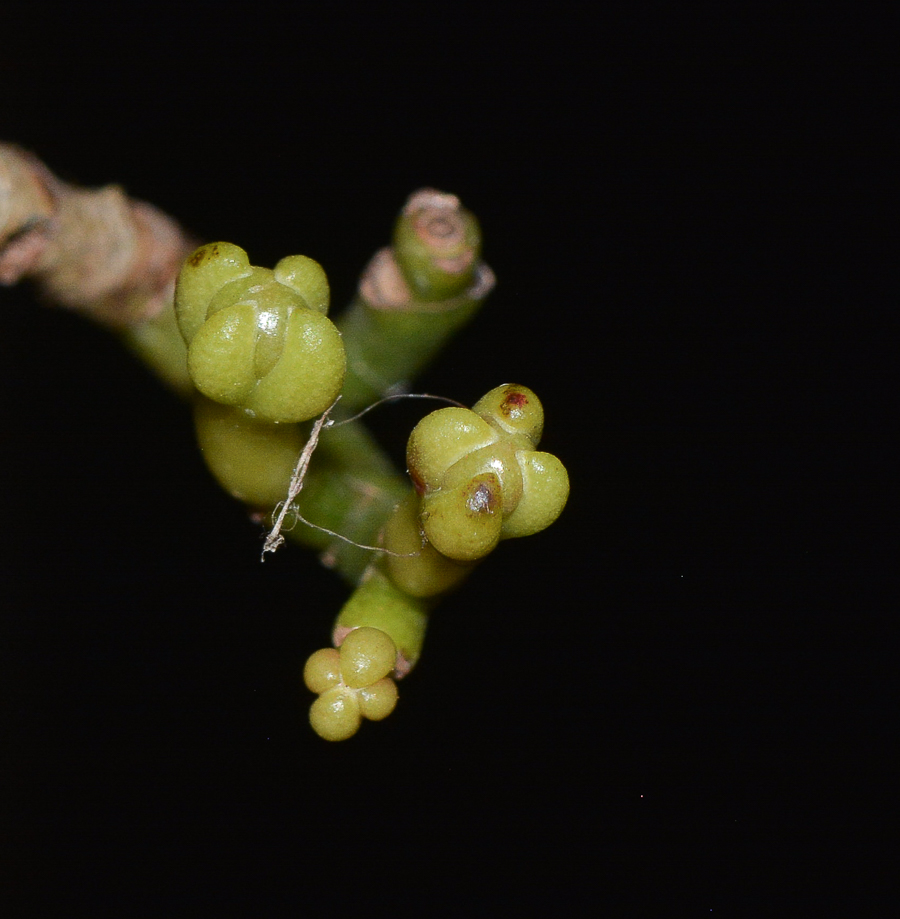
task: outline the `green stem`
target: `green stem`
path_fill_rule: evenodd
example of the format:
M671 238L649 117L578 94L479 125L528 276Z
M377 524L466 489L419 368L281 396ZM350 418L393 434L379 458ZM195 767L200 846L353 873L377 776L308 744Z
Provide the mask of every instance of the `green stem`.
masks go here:
M444 593L460 584L475 567L474 563L460 563L443 556L424 540L419 519L421 499L412 489L408 489L405 499L396 506L381 533L383 545L387 552L372 561L364 573L356 589L340 612L335 623L333 635L335 646L339 645L349 630L363 626L375 627L389 634L401 654L396 676L403 676L414 666L420 655L430 610Z
M187 369L187 349L177 325L174 309L168 306L156 317L129 328L122 334L122 342L159 377L161 381L180 396L186 399L190 398L195 391Z
M410 486L360 423L350 422L323 430L296 502L297 511L308 521L363 545L375 545L380 530ZM194 420L201 452L212 474L224 489L253 509L272 526L272 509L286 499L297 461L309 435L309 425L271 423L254 418L241 409L226 406L197 394L194 405ZM322 553L323 562L355 585L373 554L299 520L283 534L294 541Z
M351 583L356 584L372 559L372 551L351 544L347 539L365 546L376 546L381 529L409 488L408 483L395 469L386 455L360 423L350 422L325 431L314 454L304 486L296 501L299 512L307 521L342 535L344 540L300 522L284 535L319 552L322 561Z
M339 614L334 627L334 642L337 647L349 631L358 627L367 626L380 629L391 637L399 653L398 676L402 676L414 666L420 655L427 625L428 611L431 604L428 600L412 597L402 591L376 566L350 597Z
M438 302L415 300L403 283L390 250L384 250L376 256L363 279L359 296L337 323L343 337L348 364L339 410L346 416L385 396L404 391L410 380L423 370L452 335L473 317L494 284L493 274L487 266L481 266L473 285L464 295ZM371 282L372 274L392 276L397 283L384 290Z
M463 208L456 197L427 189L412 194L395 224L392 248L383 249L375 255L361 278L358 296L338 324L343 336L348 363L340 412L344 417L383 397L405 391L408 382L424 368L455 332L471 319L495 283L493 273L480 259L481 235L476 218Z

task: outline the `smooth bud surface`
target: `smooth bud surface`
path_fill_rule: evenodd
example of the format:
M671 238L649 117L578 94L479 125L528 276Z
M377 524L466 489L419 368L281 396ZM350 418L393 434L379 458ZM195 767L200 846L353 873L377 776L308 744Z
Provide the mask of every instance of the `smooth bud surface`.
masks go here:
M365 718L375 721L380 721L387 717L394 709L398 700L398 691L394 679L385 678L371 685L361 688L358 693L358 700L361 714Z
M304 433L298 425L275 425L254 419L241 409L228 406L197 395L194 411L195 426L198 442L206 464L221 486L233 496L256 508L271 509L284 499L299 455L305 443Z
M384 547L389 551L384 560L392 582L408 595L420 598L431 597L444 592L462 581L471 570L471 566L451 559L437 551L424 537L419 518L420 502L417 496L412 496L398 506L383 529Z
M529 388L516 384L504 384L488 392L472 407L472 411L481 416L506 433L524 435L534 447L539 443L543 431L544 415L542 404L536 395Z
M560 514L568 498L569 484L565 468L555 456L534 450L542 434L544 415L539 398L525 386L507 383L488 392L471 410L460 408L439 409L422 419L411 434L407 449L408 470L420 499L420 523L430 546L443 556L459 562L472 562L491 552L500 539L534 534L550 525ZM416 575L427 572L426 566L388 563L393 573L416 584Z
M557 457L545 452L536 451L520 454L519 458L523 482L523 496L516 508L503 522L502 538L512 538L532 535L548 527L558 518L566 504L569 493L569 479L566 469Z
M181 330L188 345L188 370L196 388L213 401L241 408L260 420L278 423L301 422L318 416L334 402L342 387L347 362L340 333L325 315L328 305L328 285L320 265L304 256L291 256L280 261L275 271L250 266L242 249L224 242L201 247L184 264L176 289L176 312Z
M412 431L407 446L407 465L417 489L439 487L448 468L474 450L494 442L498 437L488 423L468 409L451 407L434 411L421 420Z
M372 684L385 677L394 669L396 658L396 648L390 637L383 631L370 627L361 627L351 631L340 646L340 662L342 678L345 684L353 688L359 688Z
M327 741L339 741L347 739L355 734L359 728L361 720L360 708L356 692L341 685L323 693L314 701L310 709L309 720L314 731Z
M339 685L341 681L340 654L335 648L323 648L311 655L305 664L303 677L305 684L310 691L319 694L323 693Z
M326 274L320 264L307 256L293 255L281 259L274 268L274 275L276 280L300 293L309 307L323 314L327 314L330 306L330 289Z

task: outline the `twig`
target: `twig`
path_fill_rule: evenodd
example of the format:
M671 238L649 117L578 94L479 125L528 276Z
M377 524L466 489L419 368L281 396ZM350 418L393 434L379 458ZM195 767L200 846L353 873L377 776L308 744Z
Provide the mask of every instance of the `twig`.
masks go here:
M121 330L132 328L154 318L171 305L172 289L181 261L196 245L173 220L147 203L130 198L117 186L88 190L61 181L36 157L13 145L0 143L0 285L10 285L31 277L48 301L82 312L100 323Z

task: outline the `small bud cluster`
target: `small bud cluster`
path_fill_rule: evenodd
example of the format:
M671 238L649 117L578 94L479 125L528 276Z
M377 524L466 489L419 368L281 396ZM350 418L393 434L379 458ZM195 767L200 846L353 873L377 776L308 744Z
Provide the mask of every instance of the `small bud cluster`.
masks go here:
M280 261L273 270L250 266L246 252L233 244L219 242L202 246L186 260L176 283L175 308L180 331L188 347L188 368L196 389L216 402L241 408L260 420L272 422L300 422L316 417L329 407L342 389L347 360L340 334L326 315L329 304L329 288L322 266L305 256L290 256Z
M458 561L473 561L489 554L501 539L529 535L544 529L558 517L567 501L569 486L566 469L554 455L536 450L543 428L543 409L536 395L525 387L507 383L489 392L472 409L448 408L431 413L414 428L407 446L408 470L421 497L421 525L428 542L441 554Z
M318 695L310 710L310 722L315 732L328 741L346 740L356 733L363 717L374 721L385 719L394 709L397 699L396 683L389 675L394 670L397 656L395 644L385 632L372 627L360 627L349 632L339 648L320 649L309 658L304 669L304 680L307 688Z

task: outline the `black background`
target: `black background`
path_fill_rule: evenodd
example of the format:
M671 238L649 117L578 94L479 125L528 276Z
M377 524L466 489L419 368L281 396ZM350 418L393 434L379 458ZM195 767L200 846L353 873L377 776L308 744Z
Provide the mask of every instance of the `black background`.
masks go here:
M307 728L302 661L325 642L347 590L313 559L290 549L259 565L260 533L206 476L185 410L104 331L35 302L26 288L1 291L3 601L0 654L3 884L13 915L268 915L275 909L400 911L574 910L622 915L781 915L816 902L856 916L880 905L879 875L894 792L889 765L898 535L896 221L882 29L836 7L771 16L720 3L682 9L630 3L625 13L523 4L503 15L434 6L365 14L338 5L328 16L289 6L184 10L176 17L136 4L95 26L80 7L12 12L1 66L0 134L35 151L63 178L94 186L114 181L179 218L201 238L237 241L258 265L301 251L324 263L339 307L410 191L426 184L457 193L480 217L498 286L482 314L419 381L419 388L470 402L505 380L535 388L548 414L543 446L567 462L573 494L562 519L542 536L504 545L433 617L423 657L391 718L344 744L326 745ZM397 457L421 407L384 408L374 425Z

